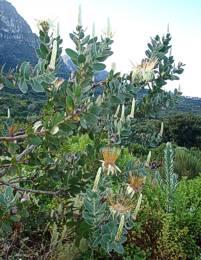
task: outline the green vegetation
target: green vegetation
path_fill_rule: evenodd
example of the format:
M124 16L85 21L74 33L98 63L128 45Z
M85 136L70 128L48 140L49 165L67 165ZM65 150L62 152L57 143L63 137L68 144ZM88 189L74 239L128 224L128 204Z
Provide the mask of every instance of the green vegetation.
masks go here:
M164 122L165 126L164 136L165 140L170 140L180 146L184 146L188 148L193 147L201 148L201 116L189 114L190 113L186 114L179 114L175 116L168 117Z
M75 49L66 48L66 52L78 68L71 80L57 78L56 73L60 59L62 39L53 31L47 21L39 21L40 46L37 51L39 60L33 69L28 62L23 62L16 71L5 73L2 67L0 75L0 84L10 88L19 89L27 98L25 102L20 95L20 106L22 110L29 105L28 98L33 92L42 93L40 101L31 112L23 115L23 119L13 110L16 104L11 100L9 104L1 104L8 110L1 114L0 161L0 257L14 259L149 259L199 259L201 252L201 238L200 185L199 166L195 166L191 156L197 157L198 150L192 149L187 156L192 163L189 168L181 163L180 150L175 144L163 143L164 123L148 119L177 100L178 92L168 93L162 88L170 80L177 80L183 71L183 63L175 65L174 58L169 52L171 45L171 37L169 33L162 37L158 35L150 40L145 59L128 74L122 74L111 69L102 86L102 94L96 95L96 86L93 80L95 73L105 68L104 61L113 54L112 49L111 29L109 26L106 34L99 39L86 34L81 24L80 18L75 31L69 35L75 45ZM139 92L147 88L146 95L138 99ZM42 108L36 108L43 103Z

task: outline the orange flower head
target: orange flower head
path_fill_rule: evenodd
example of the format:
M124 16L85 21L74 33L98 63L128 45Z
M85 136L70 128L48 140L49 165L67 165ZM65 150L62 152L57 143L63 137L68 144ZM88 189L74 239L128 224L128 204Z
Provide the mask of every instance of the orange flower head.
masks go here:
M8 133L9 137L13 137L16 129L15 130L15 126L10 126L12 127L8 127Z
M114 169L115 167L115 163L118 158L120 154L120 149L113 147L114 148L106 147L102 149L102 153L104 161L104 165L107 169L109 165L113 167Z
M142 188L144 186L145 178L140 176L129 176L128 183L130 188L135 192L139 192Z

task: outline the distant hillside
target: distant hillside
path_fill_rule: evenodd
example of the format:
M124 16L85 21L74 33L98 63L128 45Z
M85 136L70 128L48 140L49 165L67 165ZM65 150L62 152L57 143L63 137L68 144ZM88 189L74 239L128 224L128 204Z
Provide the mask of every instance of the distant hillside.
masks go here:
M178 114L185 113L191 113L194 115L201 115L201 98L195 97L183 96L179 96L181 97L178 97L177 101L175 105L176 106L170 107L164 111L163 111L159 114L159 118L160 116L164 117Z
M15 8L8 2L4 0L0 0L0 65L5 64L5 69L14 68L23 61L30 61L30 63L35 64L37 61L35 50L38 45L38 39L36 35L32 33L30 26L26 22L17 12Z
M187 113L197 114L201 115L201 98L195 97L183 96L179 98L178 103L174 109L176 113Z

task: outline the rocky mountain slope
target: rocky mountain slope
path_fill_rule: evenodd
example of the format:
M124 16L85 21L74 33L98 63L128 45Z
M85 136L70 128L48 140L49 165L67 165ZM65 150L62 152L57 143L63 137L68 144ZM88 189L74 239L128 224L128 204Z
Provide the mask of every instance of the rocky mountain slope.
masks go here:
M35 50L38 44L38 39L36 35L32 33L30 26L27 23L17 12L15 8L8 2L4 0L0 0L0 65L5 64L7 69L11 68L15 68L17 64L21 63L23 61L29 61L33 64L35 64L37 60Z

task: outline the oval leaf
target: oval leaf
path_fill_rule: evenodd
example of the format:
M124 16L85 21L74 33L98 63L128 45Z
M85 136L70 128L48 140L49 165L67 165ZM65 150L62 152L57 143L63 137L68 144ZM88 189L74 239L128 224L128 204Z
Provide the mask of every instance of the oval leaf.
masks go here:
M41 84L35 79L33 79L32 82L31 87L32 85L32 89L36 92L44 92L44 88L43 88L42 84Z
M20 90L23 94L27 93L28 89L28 86L25 80L20 80L18 84L18 86Z
M66 51L67 55L73 60L77 61L78 57L77 51L76 53L74 50L73 50L69 48L67 48Z
M96 71L104 70L106 67L106 65L102 63L96 63L93 65L93 69Z
M85 62L86 60L85 56L82 54L81 53L78 57L78 63L80 64Z

